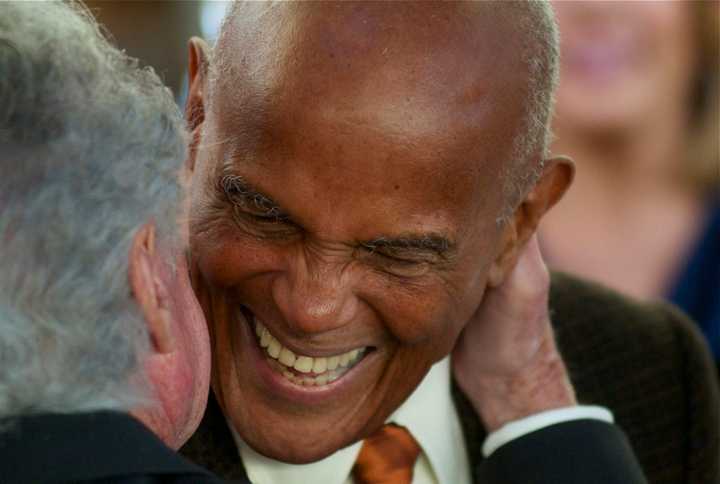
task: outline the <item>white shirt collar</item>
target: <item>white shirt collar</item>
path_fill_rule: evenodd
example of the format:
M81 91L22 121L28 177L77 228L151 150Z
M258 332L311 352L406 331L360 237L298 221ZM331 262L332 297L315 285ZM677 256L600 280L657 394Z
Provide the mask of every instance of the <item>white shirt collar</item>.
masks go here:
M470 468L461 425L451 394L450 357L447 357L433 366L421 383L406 401L388 420L407 428L419 444L427 457L439 483L470 483Z
M451 396L450 358L448 357L434 365L413 393L387 420L406 427L420 445L439 483L470 483L470 468L459 418ZM358 442L314 463L302 465L288 464L262 456L249 447L230 426L250 481L255 484L301 484L309 482L328 484L343 484L348 478L363 442Z

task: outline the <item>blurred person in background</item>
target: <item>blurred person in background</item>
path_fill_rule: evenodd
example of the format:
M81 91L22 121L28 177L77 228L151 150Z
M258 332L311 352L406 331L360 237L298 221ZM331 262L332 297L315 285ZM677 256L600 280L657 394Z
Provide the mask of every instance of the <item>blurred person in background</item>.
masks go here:
M720 185L718 70L718 2L555 2L561 36L561 81L557 97L554 152L569 153L578 163L577 179L563 201L544 219L540 234L544 254L552 267L590 277L642 299L668 298L689 313L702 328L717 361L720 356Z
M169 92L152 70L143 70L102 38L90 16L77 6L54 2L0 2L0 482L7 484L77 482L189 483L216 482L208 473L171 452L188 439L197 426L205 408L209 388L210 360L207 327L190 285L175 215L179 192L175 174L186 152L185 127Z

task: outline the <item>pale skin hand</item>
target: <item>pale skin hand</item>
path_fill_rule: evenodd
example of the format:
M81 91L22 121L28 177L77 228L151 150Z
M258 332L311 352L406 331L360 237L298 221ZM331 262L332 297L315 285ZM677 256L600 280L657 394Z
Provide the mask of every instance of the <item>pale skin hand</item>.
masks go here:
M491 432L510 422L547 410L576 405L576 398L564 364L555 343L548 308L550 277L539 250L537 238L533 235L526 245L515 267L498 287L488 289L481 305L462 333L452 355L454 375L460 387L468 397L487 429Z

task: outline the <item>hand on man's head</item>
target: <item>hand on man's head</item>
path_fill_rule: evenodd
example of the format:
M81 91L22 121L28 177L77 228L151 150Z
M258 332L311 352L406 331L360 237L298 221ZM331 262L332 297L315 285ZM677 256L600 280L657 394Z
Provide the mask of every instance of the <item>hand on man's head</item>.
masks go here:
M550 277L540 252L536 235L533 235L524 248L514 268L499 286L488 289L480 307L464 330L453 352L453 367L456 380L468 397L489 431L495 430L507 423L542 411L575 405L575 396L563 362L555 343L548 308Z

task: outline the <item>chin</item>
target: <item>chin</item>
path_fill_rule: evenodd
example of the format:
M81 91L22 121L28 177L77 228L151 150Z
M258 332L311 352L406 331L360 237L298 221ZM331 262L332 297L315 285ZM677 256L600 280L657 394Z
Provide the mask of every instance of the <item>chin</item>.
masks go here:
M292 464L307 464L321 460L333 454L339 450L360 441L364 436L359 433L347 434L347 427L339 426L333 428L341 430L343 434L332 434L325 431L316 431L312 433L299 431L293 431L289 435L278 430L260 433L253 431L247 433L237 430L245 442L255 451L269 458L279 461Z

